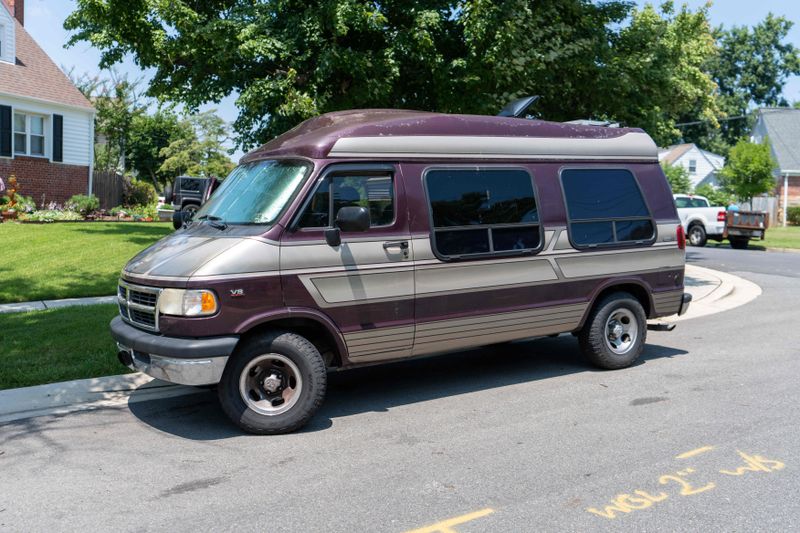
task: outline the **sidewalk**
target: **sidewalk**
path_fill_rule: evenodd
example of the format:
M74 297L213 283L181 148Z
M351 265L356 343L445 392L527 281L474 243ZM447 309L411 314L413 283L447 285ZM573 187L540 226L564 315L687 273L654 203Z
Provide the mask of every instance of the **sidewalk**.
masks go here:
M7 304L0 304L0 313L7 313L37 311L74 306L116 303L116 296L111 296L61 299L57 300L48 300L24 302Z
M78 380L0 391L0 424L12 421L46 415L60 414L123 405L133 402L145 401L204 392L198 388L173 384L151 378L140 373ZM762 291L756 284L733 275L692 265L686 265L685 290L694 296L686 315L656 319L662 322L677 322L717 313L743 305L756 298ZM35 303L48 304L45 308L113 302L115 297L107 297L63 300ZM17 307L24 304L9 304Z

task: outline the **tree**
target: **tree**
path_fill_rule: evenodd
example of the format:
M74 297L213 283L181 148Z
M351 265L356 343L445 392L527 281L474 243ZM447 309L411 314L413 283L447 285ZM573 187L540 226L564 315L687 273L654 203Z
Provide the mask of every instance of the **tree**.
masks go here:
M673 165L662 162L662 167L673 194L690 194L692 187L688 172L685 168L679 165Z
M223 178L227 176L234 166L223 146L228 137L227 127L224 121L212 110L190 116L183 124L184 128L184 134L174 140L167 146L162 148L159 155L164 161L159 170L163 173L171 173L175 175L184 174L199 176L213 176Z
M685 7L677 11L667 1L659 11L649 6L637 11L629 1L553 0L496 2L488 0L309 0L170 2L162 0L77 0L77 8L65 21L65 28L74 32L69 44L87 41L102 52L101 66L108 67L130 53L139 66L156 70L148 92L159 99L184 103L190 111L237 91L240 113L234 125L242 148L260 144L315 114L348 108L393 107L449 112L494 113L511 98L526 94L542 95L537 112L545 119L607 118L647 129L661 144L676 139L675 119L695 110L712 122L717 114L710 77L701 68L715 52L706 7L694 12Z
M768 14L764 20L752 28L737 25L727 30L720 25L714 32L718 53L709 57L705 67L717 86L720 117L728 119L722 120L719 129L713 122L704 122L686 127L684 131L685 142L694 142L706 149L724 155L741 138L749 132L755 120L751 112L752 106L788 106L781 93L789 76L800 74L800 51L785 40L794 23L784 17ZM684 117L682 121L691 122L702 118L698 109Z
M749 142L741 139L731 150L725 165L719 175L721 185L727 191L741 199L751 203L754 196L772 191L775 187L775 179L773 172L777 165L771 154L768 139L759 144Z
M127 162L130 170L134 171L141 178L147 178L160 190L165 183L178 175L173 172L161 171L166 158L161 151L177 140L195 136L190 123L183 121L171 111L159 109L151 115L143 114L137 116L132 120L127 148Z
M716 188L707 183L706 184L702 184L695 188L694 194L706 197L708 199L711 206L728 206L735 202L735 198L732 194L720 188Z

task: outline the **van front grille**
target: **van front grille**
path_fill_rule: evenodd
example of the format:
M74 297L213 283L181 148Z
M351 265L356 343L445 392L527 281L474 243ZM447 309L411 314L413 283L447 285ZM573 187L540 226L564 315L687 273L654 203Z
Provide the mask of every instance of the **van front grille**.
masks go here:
M158 300L161 290L156 288L135 285L120 281L118 289L118 300L120 315L123 320L137 327L151 331L158 331Z

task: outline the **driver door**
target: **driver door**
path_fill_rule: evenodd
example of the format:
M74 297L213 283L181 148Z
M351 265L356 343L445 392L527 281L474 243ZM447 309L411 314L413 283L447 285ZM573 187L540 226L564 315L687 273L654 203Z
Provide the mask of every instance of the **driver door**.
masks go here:
M322 173L289 230L285 232L281 244L281 272L286 307L316 308L332 319L343 333L351 362L365 362L401 358L411 355L414 336L414 273L405 195L397 166L392 164L366 165L334 165ZM337 211L348 206L366 207L370 214L370 228L363 232L342 232L340 246L331 246L325 241L324 231L333 227Z

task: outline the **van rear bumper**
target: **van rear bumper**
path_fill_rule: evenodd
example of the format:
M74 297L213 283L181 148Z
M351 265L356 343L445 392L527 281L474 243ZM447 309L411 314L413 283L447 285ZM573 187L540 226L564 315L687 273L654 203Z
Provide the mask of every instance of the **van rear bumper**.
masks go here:
M112 336L117 343L119 361L129 368L140 371L155 378L174 383L189 385L205 385L218 383L229 357L240 339L236 336L201 338L188 338L168 337L142 331L126 323L119 317L115 317L110 324Z

